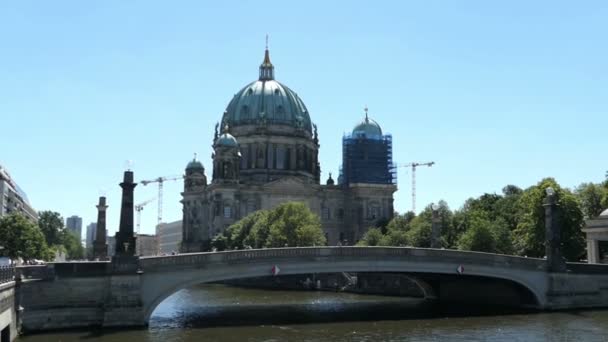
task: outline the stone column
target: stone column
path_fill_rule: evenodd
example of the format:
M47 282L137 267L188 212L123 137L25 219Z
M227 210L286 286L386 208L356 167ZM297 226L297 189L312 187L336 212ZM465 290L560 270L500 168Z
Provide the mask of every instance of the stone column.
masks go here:
M97 223L95 235L95 239L93 245L93 259L106 260L108 256L108 251L106 232L106 211L108 207L106 204L106 197L103 196L99 197L99 202L97 206L98 212Z
M597 240L592 239L588 239L587 242L587 257L588 263L600 263L599 247L598 242Z
M441 248L440 236L441 234L441 220L439 216L438 205L436 204L432 204L432 221L431 244L431 248Z
M134 235L134 217L133 213L134 205L134 189L137 184L133 182L133 171L125 171L123 181L120 185L122 189L122 195L120 221L119 230L116 234L116 256L135 256L136 238Z
M561 226L559 220L559 214L557 200L555 192L552 188L547 188L546 191L547 196L545 197L543 205L545 208L545 251L547 262L547 271L552 272L566 272L566 265L561 252Z

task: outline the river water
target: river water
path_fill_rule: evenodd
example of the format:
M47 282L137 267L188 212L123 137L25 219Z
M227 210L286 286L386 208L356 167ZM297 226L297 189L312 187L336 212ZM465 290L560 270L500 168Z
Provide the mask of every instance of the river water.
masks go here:
M244 289L219 285L202 285L179 292L165 300L154 312L148 328L131 330L67 331L33 335L22 337L19 342L87 341L96 342L138 341L155 342L224 341L293 341L297 342L312 341L510 341L608 341L608 311L590 311L546 313L486 313L473 316L439 313L427 303L416 299L326 292L273 291ZM462 308L459 313L467 312L469 308Z

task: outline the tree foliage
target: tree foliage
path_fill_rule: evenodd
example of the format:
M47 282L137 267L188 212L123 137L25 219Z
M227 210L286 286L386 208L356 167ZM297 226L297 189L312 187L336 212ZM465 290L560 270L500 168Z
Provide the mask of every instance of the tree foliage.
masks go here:
M4 247L7 255L12 258L23 258L24 260L37 259L51 260L52 254L47 245L43 234L37 225L30 221L20 214L14 213L0 218L0 245Z
M40 229L44 235L46 241L49 246L60 245L62 242L62 236L61 232L64 228L63 220L58 212L46 211L40 211L39 214L38 225Z
M61 246L63 246L67 254L67 259L73 260L76 259L83 259L84 257L85 251L80 240L70 232L65 229L60 232L60 236Z
M577 199L569 190L561 188L553 178L545 178L536 185L525 190L521 196L518 205L518 211L519 221L516 228L513 232L514 246L517 254L535 257L543 257L545 253L545 210L543 206L543 201L546 196L546 189L551 186L555 191L557 200L559 219L561 230L562 252L564 257L570 260L578 260L584 251L584 237L581 229L584 223L582 210Z
M312 213L304 203L296 202L289 202L280 205L273 209L256 211L228 227L226 231L215 237L212 242L212 246L218 250L229 249L256 248L316 246L324 245L326 241L319 218L316 214Z
M608 207L608 188L604 186L604 184L584 183L575 188L575 193L581 203L582 210L586 218L595 218L600 215L602 211Z
M48 211L41 211L39 214L38 227L43 234L46 242L50 249L54 251L65 251L67 255L67 259L83 259L85 253L80 238L75 236L65 229L62 216L58 212Z

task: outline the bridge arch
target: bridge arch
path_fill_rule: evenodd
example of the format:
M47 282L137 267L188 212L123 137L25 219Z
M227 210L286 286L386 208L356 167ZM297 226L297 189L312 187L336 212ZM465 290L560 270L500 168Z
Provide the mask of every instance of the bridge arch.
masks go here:
M185 254L174 256L141 258L140 264L143 271L141 285L141 291L144 319L147 324L154 309L166 298L178 291L198 284L237 279L267 276L272 275L272 267L279 266L281 275L311 274L316 273L363 272L405 273L417 279L421 287L429 290L428 284L416 275L441 275L458 276L461 265L463 276L472 276L491 279L499 279L514 283L529 292L534 299L536 307L543 308L546 303L546 277L544 260L483 253L445 250L393 247L312 247L308 248L288 248Z

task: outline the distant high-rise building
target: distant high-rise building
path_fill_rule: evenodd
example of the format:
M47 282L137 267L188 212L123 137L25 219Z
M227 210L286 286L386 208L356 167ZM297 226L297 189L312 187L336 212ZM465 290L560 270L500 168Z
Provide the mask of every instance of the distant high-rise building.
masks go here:
M88 225L86 231L86 247L87 251L92 250L93 244L93 242L95 238L97 223L93 222Z
M36 210L32 208L25 193L14 181L6 169L0 164L0 217L15 212L19 212L32 221L37 221L38 217Z
M111 257L115 255L116 241L116 240L115 236L107 236L108 252L108 257Z
M142 234L138 234L136 242L136 255L143 256L148 256L157 255L157 242L156 235Z
M82 218L78 216L74 215L72 216L67 218L66 221L66 229L78 238L79 242L82 238Z
M156 229L157 233L159 254L170 254L173 252L179 252L180 248L180 244L182 240L182 221L181 220L168 223L162 223L158 225Z

